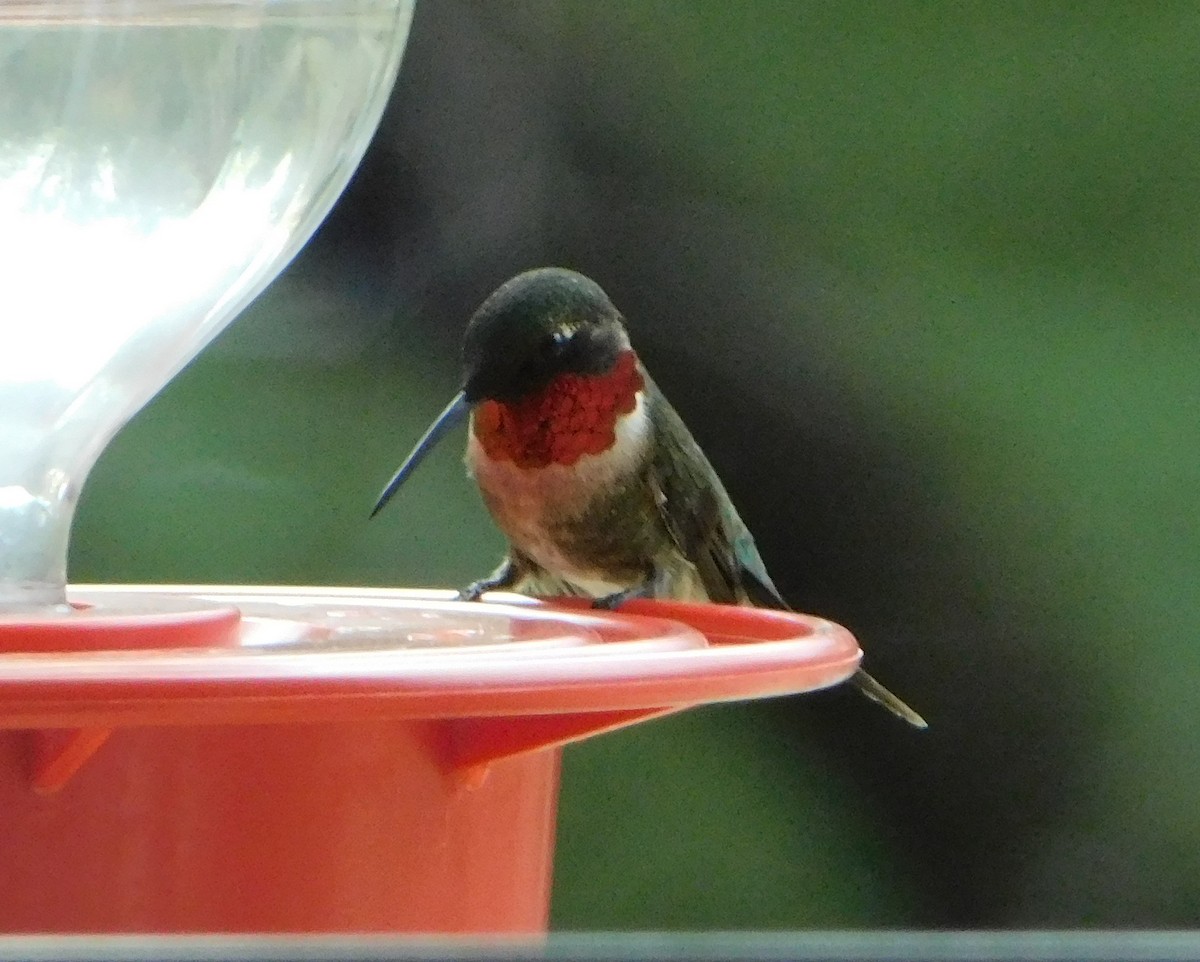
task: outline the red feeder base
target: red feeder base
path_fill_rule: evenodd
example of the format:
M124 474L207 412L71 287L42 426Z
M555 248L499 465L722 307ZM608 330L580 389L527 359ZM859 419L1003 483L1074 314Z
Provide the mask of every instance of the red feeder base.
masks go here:
M549 749L495 762L477 785L455 777L442 762L447 727L439 721L370 721L334 723L129 729L117 732L59 793L42 797L27 788L28 733L0 734L0 932L289 932L536 933L546 930L560 751Z

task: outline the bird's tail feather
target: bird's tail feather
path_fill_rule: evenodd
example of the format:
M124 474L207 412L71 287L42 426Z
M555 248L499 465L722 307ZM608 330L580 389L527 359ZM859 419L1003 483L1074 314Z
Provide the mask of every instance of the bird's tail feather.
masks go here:
M859 668L849 680L860 692L914 727L920 729L925 729L929 726L920 715L863 669Z

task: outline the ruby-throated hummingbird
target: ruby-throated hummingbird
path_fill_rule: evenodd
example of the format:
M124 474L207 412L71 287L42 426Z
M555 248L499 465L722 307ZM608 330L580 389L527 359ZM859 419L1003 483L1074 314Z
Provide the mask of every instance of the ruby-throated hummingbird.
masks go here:
M379 512L437 441L468 414L471 422L465 461L495 522L509 541L509 553L494 574L463 589L460 598L474 601L488 590L503 589L542 596L571 595L595 598L599 606L614 607L630 597L656 597L788 608L766 570L755 544L708 459L646 371L631 346L621 315L597 283L569 269L544 268L517 275L489 296L469 321L463 346L464 384L383 490L371 515ZM923 719L861 668L850 679L863 693L917 727L925 728Z

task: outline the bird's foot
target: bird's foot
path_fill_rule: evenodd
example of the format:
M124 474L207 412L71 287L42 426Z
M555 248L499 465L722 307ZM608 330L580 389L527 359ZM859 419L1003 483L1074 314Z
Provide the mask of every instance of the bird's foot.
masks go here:
M472 583L458 591L455 600L462 602L472 602L479 601L482 595L489 590L493 590L494 586L489 579L483 579Z
M592 604L592 608L595 609L615 611L627 601L642 598L650 598L656 596L657 580L654 576L640 583L626 589L595 599Z
M518 576L518 570L507 558L491 575L470 584L459 591L456 596L456 601L472 602L479 601L486 592L510 588L516 583Z
M498 590L504 590L512 587L513 580L505 571L504 573L476 581L461 589L457 594L455 600L459 601L472 602L480 601L483 595L488 592Z

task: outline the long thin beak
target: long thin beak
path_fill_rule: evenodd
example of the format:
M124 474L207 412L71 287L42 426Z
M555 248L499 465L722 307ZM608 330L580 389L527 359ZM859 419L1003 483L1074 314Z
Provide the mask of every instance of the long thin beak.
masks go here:
M432 424L382 491L371 513L372 518L384 507L395 493L442 437L464 420L469 412L470 406L465 397L465 393L460 391Z

